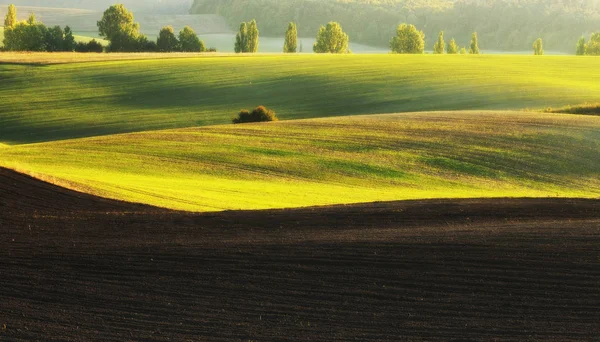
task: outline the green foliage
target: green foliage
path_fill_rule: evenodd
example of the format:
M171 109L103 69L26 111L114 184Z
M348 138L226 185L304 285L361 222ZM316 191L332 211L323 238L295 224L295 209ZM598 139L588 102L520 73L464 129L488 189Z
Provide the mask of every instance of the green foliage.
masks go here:
M278 119L275 112L263 106L259 106L251 112L247 110L241 110L237 117L232 119L233 124L249 123L256 122L261 122L278 121Z
M77 43L75 46L75 50L76 52L85 53L101 53L105 50L104 49L103 45L94 39L92 39L92 40L86 43L82 42Z
M236 40L234 49L235 53L245 53L249 52L248 37L248 23L244 22L240 24L240 27L236 35Z
M592 34L590 41L586 44L585 49L585 54L587 55L596 56L600 56L600 32L598 32Z
M143 47L146 40L140 39L139 24L134 21L133 13L129 11L121 4L114 5L105 11L101 20L97 22L100 36L105 38L110 41L109 50L113 52L136 52L144 48Z
M29 20L15 24L12 28L5 30L5 40L4 38L5 49L9 51L28 51L37 52L46 51L46 44L49 36L47 27L41 23L35 21L35 16L30 16Z
M434 46L434 54L444 54L446 45L444 39L444 34L442 30L439 34L438 40L436 44Z
M180 51L179 42L175 34L172 26L164 26L160 31L157 40L157 47L159 52L169 52Z
M426 46L433 45L439 31L444 29L446 36L454 37L459 41L468 41L473 31L477 31L487 49L511 51L528 51L533 41L539 37L541 32L548 33L544 38L545 50L572 52L573 48L570 42L582 33L597 30L600 17L597 0L565 1L517 0L338 0L195 0L191 13L215 13L224 16L233 28L238 23L254 17L261 23L261 30L264 35L276 37L281 35L281 28L286 26L292 19L298 26L298 33L300 37L312 36L319 28L322 23L334 20L341 24L354 42L375 46L388 46L390 37L394 35L398 23L409 23L424 29L425 36L432 39L426 42Z
M398 26L396 36L391 39L390 43L390 47L393 53L406 54L420 54L424 53L424 34L422 31L418 31L414 25L408 24L403 23Z
M66 26L64 30L64 38L63 47L64 51L66 51L70 52L75 50L75 39L72 31L70 27Z
M340 24L336 22L329 22L326 27L322 26L319 30L313 49L314 53L321 53L344 54L349 52L348 47L349 41L349 37L343 30Z
M189 26L185 26L183 30L180 31L179 36L179 41L182 52L205 52L206 50L205 46L203 41L201 41L193 29Z
M534 55L543 55L544 53L543 47L543 43L541 38L539 38L534 42L533 47L534 51Z
M46 43L45 48L46 46L46 51L50 52L54 52L63 51L65 45L64 32L60 26L56 26L51 28L47 29L46 34L46 40L45 38Z
M460 50L460 54L462 55L466 55L467 53L465 46L464 48L463 46Z
M4 27L5 29L9 29L13 27L17 24L17 12L16 8L14 4L10 4L12 5L9 5L7 14L4 23Z
M458 54L459 52L459 47L456 43L455 39L453 38L449 43L447 49L447 53L450 54Z
M472 34L472 38L471 40L469 53L472 54L480 54L477 31Z
M259 44L259 32L256 20L254 19L248 23L247 30L248 38L247 42L248 50L247 52L251 53L255 53L258 52Z
M578 41L576 48L576 55L580 56L585 55L586 49L586 41L584 36L582 36Z
M285 37L283 51L285 53L296 53L297 51L297 40L298 36L297 31L296 24L292 22L290 22L288 26L288 28L285 34Z

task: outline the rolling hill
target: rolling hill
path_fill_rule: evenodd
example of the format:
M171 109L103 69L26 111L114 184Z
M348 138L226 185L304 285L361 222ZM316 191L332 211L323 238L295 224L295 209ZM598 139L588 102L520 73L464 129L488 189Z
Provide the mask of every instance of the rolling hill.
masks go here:
M518 112L476 112L434 112L346 117L292 121L263 124L229 125L140 133L16 146L0 149L0 166L8 167L63 186L111 198L191 211L217 211L229 209L264 209L396 200L433 198L526 197L600 197L600 163L596 162L600 151L600 117Z
M223 58L207 55L201 58L131 61L117 61L38 66L34 65L0 65L4 80L0 89L0 143L15 144L172 128L179 128L228 123L240 109L263 105L273 108L283 120L364 114L375 114L432 110L511 109L557 107L588 102L600 102L600 84L597 80L600 67L600 59L550 56L538 58L534 56L402 56L397 55L299 56L248 56ZM113 58L101 54L99 58Z

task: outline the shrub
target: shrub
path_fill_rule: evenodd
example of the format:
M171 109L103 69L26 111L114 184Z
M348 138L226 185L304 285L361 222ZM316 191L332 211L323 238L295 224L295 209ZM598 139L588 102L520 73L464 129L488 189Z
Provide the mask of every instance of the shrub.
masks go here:
M105 50L104 49L103 45L94 39L93 39L87 43L80 42L75 45L75 50L76 52L85 53L101 53Z
M255 122L260 122L277 121L278 119L275 112L266 108L263 106L259 106L251 112L247 110L241 110L237 117L232 119L232 123L237 124Z

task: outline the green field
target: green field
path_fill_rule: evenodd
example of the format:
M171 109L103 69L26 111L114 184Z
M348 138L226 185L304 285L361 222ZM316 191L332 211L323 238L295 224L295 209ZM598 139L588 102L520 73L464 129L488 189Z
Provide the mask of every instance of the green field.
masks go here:
M182 59L85 63L41 66L23 65L0 65L0 72L4 77L0 90L0 142L14 144L37 142L129 132L189 127L227 123L240 109L263 105L273 108L283 120L335 116L435 110L512 109L556 107L587 102L600 102L600 58L512 56L356 55L340 56L324 55L274 56L186 58Z
M262 209L390 200L433 198L498 197L600 197L600 117L522 112L476 112L434 112L314 119L260 124L230 125L139 133L16 146L0 149L0 164L64 186L108 197L191 211L211 211L227 209Z

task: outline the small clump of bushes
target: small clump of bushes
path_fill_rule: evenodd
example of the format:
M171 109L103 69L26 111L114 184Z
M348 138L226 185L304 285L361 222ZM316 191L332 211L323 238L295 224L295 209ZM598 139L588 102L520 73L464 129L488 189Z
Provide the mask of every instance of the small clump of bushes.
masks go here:
M275 112L263 106L259 106L252 110L251 112L247 110L241 110L238 116L233 118L232 121L235 124L249 123L256 122L261 122L278 121L278 119Z

